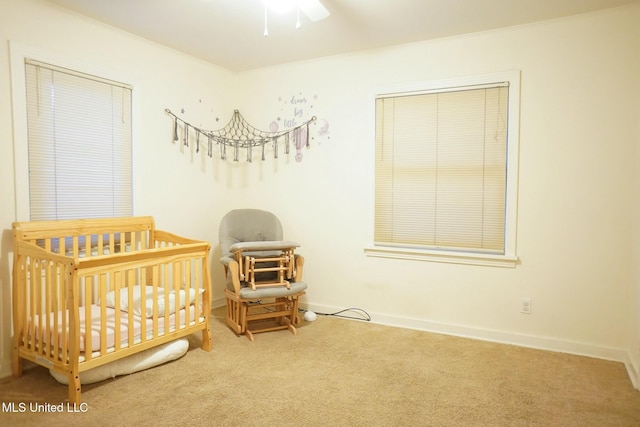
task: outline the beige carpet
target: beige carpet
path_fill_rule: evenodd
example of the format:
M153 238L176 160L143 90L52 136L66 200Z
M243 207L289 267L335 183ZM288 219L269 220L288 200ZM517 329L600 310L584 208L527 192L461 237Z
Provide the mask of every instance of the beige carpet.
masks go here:
M198 348L199 337L193 337L191 350L181 359L153 369L83 387L83 400L87 405L85 413L7 413L5 403L10 402L45 402L57 404L66 400L67 387L57 383L44 368L36 367L26 371L20 379L8 378L0 380L0 400L5 411L0 414L0 425L58 425L109 426L113 425L160 426L200 425L233 426L640 426L640 392L634 390L622 364L589 358L522 348L390 327L332 317L320 317L313 323L303 322L296 337L286 330L256 335L255 343L235 336L224 324L219 308L213 317L214 351L207 353Z

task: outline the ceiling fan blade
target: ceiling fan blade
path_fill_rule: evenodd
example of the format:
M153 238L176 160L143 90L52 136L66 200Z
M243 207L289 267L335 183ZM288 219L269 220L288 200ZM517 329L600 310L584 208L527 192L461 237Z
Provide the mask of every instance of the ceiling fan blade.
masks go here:
M319 0L299 0L299 6L303 13L312 21L318 21L327 18L330 14L329 12Z

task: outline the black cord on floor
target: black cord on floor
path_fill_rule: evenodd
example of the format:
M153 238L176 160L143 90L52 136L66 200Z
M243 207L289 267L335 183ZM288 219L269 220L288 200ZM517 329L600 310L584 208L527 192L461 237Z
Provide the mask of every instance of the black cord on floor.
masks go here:
M354 320L371 321L371 316L364 310L359 308L351 307L353 308L348 308L332 313L327 313L315 312L315 314L325 316L329 316L340 317ZM350 311L358 313L361 317L355 317L342 315L342 313ZM303 312L310 311L304 309L299 309L299 311Z
M338 317L355 320L370 321L372 320L370 315L364 310L356 307L351 307L332 313L327 313L315 312L316 315L327 316L331 316ZM361 317L346 316L341 314L350 311L358 313ZM254 301L250 302L249 301L249 305L261 305L261 300ZM310 310L299 308L298 311L303 313ZM275 311L272 309L264 308L269 311Z

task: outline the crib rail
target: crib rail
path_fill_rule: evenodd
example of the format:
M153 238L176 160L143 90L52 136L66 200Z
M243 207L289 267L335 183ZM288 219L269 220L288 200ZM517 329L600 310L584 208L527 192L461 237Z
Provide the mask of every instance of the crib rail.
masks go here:
M162 248L155 248L133 253L118 254L106 257L94 257L79 260L77 274L80 325L78 329L87 331L98 328L98 332L93 334L85 333L81 346L84 350L84 370L103 363L102 359L111 357L112 352L119 354L118 358L140 351L191 333L206 323L210 309L210 285L208 281L208 256L209 248L207 243L186 243ZM136 290L141 297L136 298ZM137 305L130 302L139 301ZM112 316L113 311L119 315Z
M153 217L129 217L121 218L83 219L47 221L38 221L14 223L14 235L18 240L30 242L50 252L75 258L80 258L143 250L149 248L149 242L153 241L154 222Z

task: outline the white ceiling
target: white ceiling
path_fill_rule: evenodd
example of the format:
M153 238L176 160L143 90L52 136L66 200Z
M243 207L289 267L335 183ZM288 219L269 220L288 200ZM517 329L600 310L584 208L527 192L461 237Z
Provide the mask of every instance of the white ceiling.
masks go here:
M640 0L321 0L331 15L322 21L312 22L302 15L302 28L295 29L296 11L280 16L270 12L268 18L269 37L264 36L264 11L263 0L47 0L52 3L161 44L235 71L246 70L300 60L475 32L580 14L640 2Z

